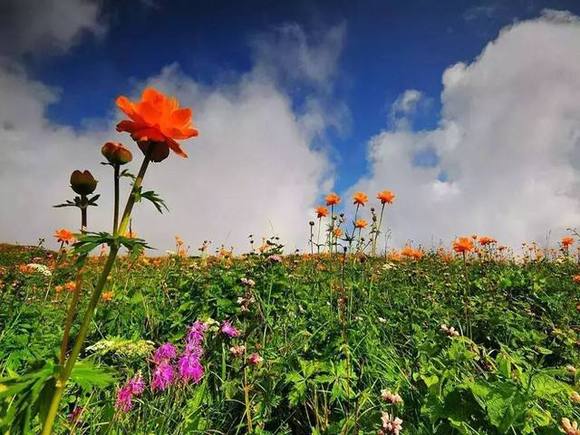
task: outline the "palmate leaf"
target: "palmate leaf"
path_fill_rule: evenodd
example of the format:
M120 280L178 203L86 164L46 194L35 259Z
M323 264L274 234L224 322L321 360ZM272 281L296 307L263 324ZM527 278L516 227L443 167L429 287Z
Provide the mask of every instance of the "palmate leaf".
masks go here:
M140 188L139 190L135 195L135 202L139 202L143 199L149 200L156 208L163 215L163 210L167 211L169 210L164 201L155 191L148 191L142 192Z
M57 372L57 366L51 361L47 361L42 366L31 369L22 375L5 378L0 378L0 399L9 399L0 401L0 428L3 432L28 433L32 432L32 423L35 417L39 412L43 415L51 395L50 394L54 386L54 378Z
M72 370L70 379L72 383L77 385L84 390L90 390L94 388L103 388L108 386L115 382L115 377L112 371L107 368L96 366L88 360L82 360L84 361L77 362Z

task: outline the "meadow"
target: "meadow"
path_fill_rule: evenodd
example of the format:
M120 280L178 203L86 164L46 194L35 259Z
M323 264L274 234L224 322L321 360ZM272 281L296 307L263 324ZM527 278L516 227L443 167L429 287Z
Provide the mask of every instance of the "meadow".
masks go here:
M400 419L401 433L432 434L560 433L562 419L578 420L578 309L577 259L562 253L551 259L529 256L519 261L484 252L464 258L445 252L429 252L417 260L392 252L390 258L334 254L280 256L281 248L273 239L267 247L236 258L226 253L191 258L181 253L157 259L139 255L123 257L112 272L111 285L102 296L78 373L72 376L57 424L61 433L378 433L385 412L390 420ZM54 270L55 254L39 249L3 249L0 331L1 396L23 384L8 379L33 367L55 365L68 304L74 293L75 262L65 260ZM201 331L200 373L180 377L180 361L196 321L207 325ZM163 358L154 357L163 343L173 343L175 352L166 357L175 374L165 385L151 386ZM13 411L18 405L7 399L2 405L3 429L17 431L23 417ZM137 376L146 386L126 404L118 393ZM86 282L92 282L106 258L97 256L88 262ZM52 276L21 266L34 262L53 270ZM31 421L30 431L39 431L38 422Z
M120 132L128 132L144 156L136 175L125 167L134 159L129 147L108 141L100 151L112 171L112 232L93 230L88 210L98 205L97 182L88 170L71 172L70 185L76 196L55 206L80 213L80 232L60 228L54 235L60 249L0 245L0 429L2 433L153 434L553 434L580 435L579 332L580 239L574 229L552 249L529 243L514 251L489 236L467 235L432 249L410 244L389 250L381 241L388 234L387 216L396 204L394 192L384 190L371 200L363 191L352 195L353 216L341 212L345 200L335 193L328 194L305 225L306 251L288 253L278 236L257 241L250 235L247 249L240 253L204 242L197 251L176 236L175 251L163 257L148 257L148 244L131 230L131 214L134 206L149 202L163 213L167 207L156 192L142 188L149 163L160 163L171 155L188 156L177 141L197 136L189 109L153 88L147 88L137 103L120 96L116 104L128 117L116 126ZM120 207L119 183L132 185L124 209Z

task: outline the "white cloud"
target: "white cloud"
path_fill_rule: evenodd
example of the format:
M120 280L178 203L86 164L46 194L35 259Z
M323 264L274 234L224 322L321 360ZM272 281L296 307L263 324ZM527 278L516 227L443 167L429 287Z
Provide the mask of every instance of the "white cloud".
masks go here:
M18 55L28 53L44 53L48 51L64 52L77 42L84 33L102 35L106 28L100 19L101 5L99 1L93 0L4 0L0 8L0 52L9 55Z
M331 92L326 87L296 109L276 70L261 67L272 62L264 58L270 50L257 51L255 68L227 83L207 87L183 73L176 64L169 66L146 82L179 97L183 105L194 108L194 121L200 132L200 137L183 143L190 159L182 159L173 155L161 164L151 164L144 185L161 193L171 211L162 217L147 203L140 205L135 214L134 231L160 249L172 248L174 235L179 234L195 249L206 239L244 250L248 247L247 236L252 232L258 241L261 235L280 235L290 251L295 247L304 247L308 236L308 222L317 199L332 185L332 170L326 151L317 145L327 129L339 124L344 115L344 108L338 103L339 110L330 110ZM6 202L0 217L0 240L33 242L39 237L48 237L59 227L78 228L78 216L74 209L55 209L50 206L72 196L67 177L73 169L90 169L99 180L98 192L104 195L99 208L90 210L89 227L94 230L108 229L111 185L109 168L98 165L101 145L106 140L121 140L133 148L137 167L142 156L128 136L114 133L114 118L110 119L108 130L76 132L65 126L54 125L44 117L46 106L58 99L57 91L27 77L22 69L0 65L0 89L7 90L0 113L0 139L5 151L0 156L0 195ZM317 56L294 72L294 82L316 78L316 82L335 72L328 59L337 59L340 44L316 45ZM311 50L302 41L292 54ZM134 91L136 96L146 83L141 83ZM324 66L315 65L319 58Z
M548 232L552 231L552 241L571 226L577 226L580 221L580 83L580 22L569 14L551 12L537 19L515 24L503 30L498 38L487 46L478 58L470 64L459 63L448 68L443 75L442 116L439 127L429 131L413 131L401 125L378 134L369 143L370 174L352 188L373 192L391 187L398 195L397 203L389 209L388 223L393 229L394 241L399 244L410 238L427 245L442 238L447 242L456 235L476 233L488 234L516 246L522 241L535 239L543 243ZM413 165L414 155L427 149L437 153L439 161L435 167L418 167Z

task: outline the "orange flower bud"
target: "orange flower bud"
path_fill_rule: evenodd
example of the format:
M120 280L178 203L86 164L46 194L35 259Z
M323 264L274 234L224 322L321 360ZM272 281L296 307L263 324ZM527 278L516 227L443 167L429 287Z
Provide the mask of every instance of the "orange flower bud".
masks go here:
M71 187L77 194L82 195L88 195L94 192L96 188L97 184L97 180L93 176L88 170L82 171L76 170L71 174L70 181Z
M110 142L106 142L103 146L101 150L103 156L107 159L109 163L114 164L123 165L129 163L132 159L132 154L130 150L120 143Z

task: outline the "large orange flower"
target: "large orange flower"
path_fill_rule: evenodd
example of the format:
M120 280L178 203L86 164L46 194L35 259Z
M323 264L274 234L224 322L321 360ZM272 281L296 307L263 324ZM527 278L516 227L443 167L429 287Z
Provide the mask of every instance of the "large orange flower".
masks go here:
M379 199L382 204L389 203L387 204L391 204L393 203L395 198L395 194L392 192L388 190L384 190L384 191L378 193L377 195L377 199Z
M353 196L353 204L363 206L368 202L368 197L365 193L361 192L356 192Z
M57 230L54 235L54 236L57 240L59 242L67 244L72 243L76 240L72 232L66 229L62 228L62 229Z
M327 195L325 199L326 201L326 205L328 206L332 206L336 205L341 202L340 201L341 199L339 195L335 193L331 193Z
M131 119L118 122L117 131L127 131L145 153L151 144L163 144L165 150L170 149L183 158L188 156L176 141L190 138L198 135L198 130L192 127L192 111L188 108L180 108L179 103L176 98L167 96L152 87L148 87L143 91L140 102L133 102L124 96L119 96L116 101L117 106ZM167 154L160 153L165 156L159 160L165 158Z
M472 239L468 237L458 237L453 243L453 248L455 252L460 253L464 253L473 251L474 247L474 245Z
M574 244L574 238L570 236L566 236L561 239L561 243L564 248L567 248Z

